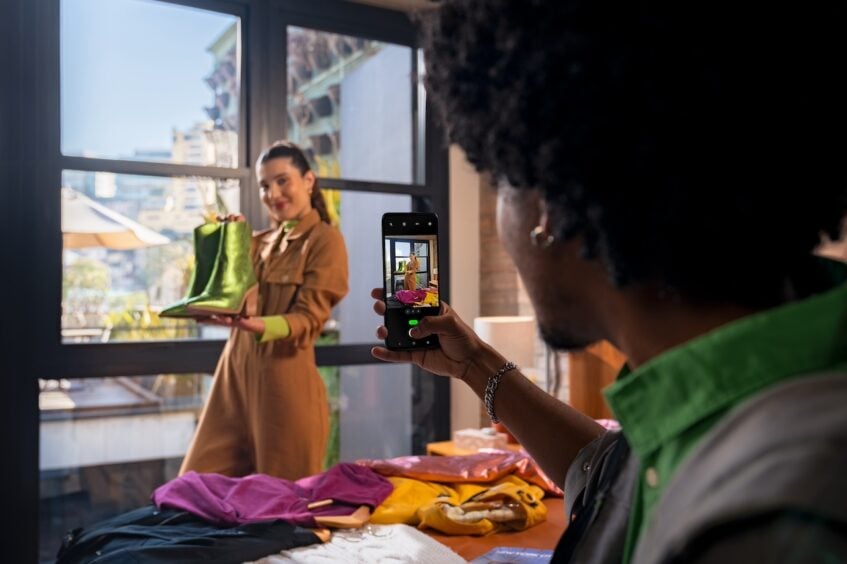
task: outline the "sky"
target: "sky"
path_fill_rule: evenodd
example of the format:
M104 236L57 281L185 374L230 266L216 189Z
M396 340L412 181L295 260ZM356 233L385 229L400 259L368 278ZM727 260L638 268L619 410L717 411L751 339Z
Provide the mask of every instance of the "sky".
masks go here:
M149 0L61 0L61 82L62 150L65 155L131 157L136 150L168 150L171 145L172 127L184 130L207 117L202 108L213 104L213 93L203 80L212 70L213 56L205 49L239 18L233 16Z

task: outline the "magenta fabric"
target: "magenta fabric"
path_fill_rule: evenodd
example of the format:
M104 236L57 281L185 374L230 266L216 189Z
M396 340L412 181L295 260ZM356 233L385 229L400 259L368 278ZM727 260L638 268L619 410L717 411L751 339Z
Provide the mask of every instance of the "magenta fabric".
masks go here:
M392 483L369 468L354 464L341 463L322 473L293 482L261 474L257 474L236 478L210 473L201 474L191 471L161 486L154 491L152 499L159 508L168 507L187 511L212 523L232 525L279 519L306 527L316 527L315 516L352 514L361 504L376 507L393 491ZM307 504L326 499L333 499L332 505L309 510Z
M395 293L395 297L401 302L406 305L410 305L423 300L426 299L427 293L425 290L400 290Z

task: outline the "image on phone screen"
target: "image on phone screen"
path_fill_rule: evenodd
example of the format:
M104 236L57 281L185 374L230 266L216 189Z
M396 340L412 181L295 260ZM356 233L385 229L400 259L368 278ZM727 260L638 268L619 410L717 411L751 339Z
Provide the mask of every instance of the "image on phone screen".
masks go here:
M390 336L387 342L393 348L418 348L437 345L437 340L433 338L421 340L412 339L409 331L418 324L423 316L439 314L441 304L438 273L439 255L437 218L434 214L420 213L390 213L383 216L383 269L386 310L386 323Z

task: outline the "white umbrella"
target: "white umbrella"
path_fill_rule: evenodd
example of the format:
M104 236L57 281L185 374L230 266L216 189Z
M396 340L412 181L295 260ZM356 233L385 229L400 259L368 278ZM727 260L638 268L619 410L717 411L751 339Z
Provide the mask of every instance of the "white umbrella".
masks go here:
M120 250L128 250L168 244L170 239L106 207L68 187L63 187L61 191L62 203L62 228L64 248L76 248L99 247Z

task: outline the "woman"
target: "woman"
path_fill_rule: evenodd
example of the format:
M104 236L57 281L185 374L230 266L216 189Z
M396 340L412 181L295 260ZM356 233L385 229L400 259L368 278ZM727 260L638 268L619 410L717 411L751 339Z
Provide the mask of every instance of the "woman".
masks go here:
M294 144L279 141L263 152L256 163L262 201L276 227L254 235L252 257L259 284L259 316L255 317L232 317L214 316L204 321L233 328L217 367L212 391L181 469L240 476L252 473L263 473L291 480L320 472L328 437L329 415L325 387L315 365L314 345L332 309L348 291L347 253L340 232L332 225L317 180L302 151Z
M404 275L404 290L417 290L417 272L419 268L419 262L415 254L411 253L408 261L405 266Z

